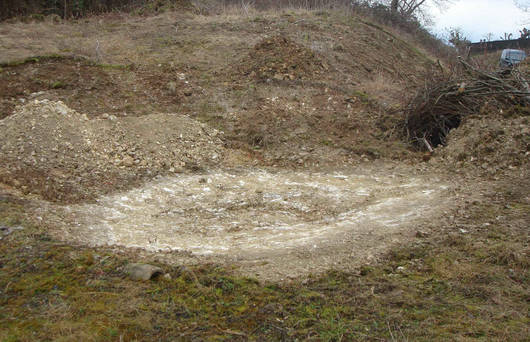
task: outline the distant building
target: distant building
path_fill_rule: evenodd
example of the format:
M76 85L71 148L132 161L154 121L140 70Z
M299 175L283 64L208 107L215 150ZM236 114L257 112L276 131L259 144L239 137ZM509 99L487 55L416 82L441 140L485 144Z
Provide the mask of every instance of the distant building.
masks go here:
M487 53L494 52L506 49L517 49L524 50L528 53L530 50L530 39L514 39L510 40L504 40L488 41L490 42L483 41L469 44L469 55L476 55L482 53Z

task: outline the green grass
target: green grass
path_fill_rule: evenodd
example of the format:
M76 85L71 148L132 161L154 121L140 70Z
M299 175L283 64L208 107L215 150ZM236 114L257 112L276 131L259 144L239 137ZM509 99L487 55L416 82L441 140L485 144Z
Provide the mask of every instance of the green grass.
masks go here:
M161 265L173 279L158 278L147 282L135 282L125 277L121 269L133 257L113 254L110 250L73 247L52 240L38 228L24 221L23 205L4 199L0 204L0 224L26 226L2 241L0 249L0 341L73 340L112 341L193 340L220 341L255 340L277 341L284 340L346 341L359 340L376 341L380 340L439 341L443 340L522 341L528 336L528 259L524 256L525 246L521 233L501 225L490 225L488 229L464 234L441 232L413 244L392 250L380 264L363 266L358 274L331 271L324 275L310 277L308 282L295 282L287 284L264 283L232 274L229 270L213 265L185 268ZM517 217L527 215L529 207L516 202L510 209L489 205L476 208L470 215L473 220L488 221L500 215Z

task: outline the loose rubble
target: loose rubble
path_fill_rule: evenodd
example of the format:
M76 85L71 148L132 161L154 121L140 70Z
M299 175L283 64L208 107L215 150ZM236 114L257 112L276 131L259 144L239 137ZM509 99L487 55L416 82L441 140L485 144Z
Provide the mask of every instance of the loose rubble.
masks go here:
M437 148L438 157L434 159L434 164L444 164L444 169L448 167L460 172L464 171L485 176L499 176L506 173L528 172L528 163L530 151L530 133L527 117L519 116L507 118L492 113L488 116L474 117L467 120L457 129L453 129L448 136L448 146Z
M36 100L16 109L14 114L0 121L0 131L2 138L0 149L0 181L24 192L36 194L47 200L63 202L90 199L99 194L130 187L140 181L164 174L201 170L218 164L224 152L219 132L183 115L158 113L139 117L129 117L117 118L111 115L91 120L85 115L68 108L64 103L45 100Z

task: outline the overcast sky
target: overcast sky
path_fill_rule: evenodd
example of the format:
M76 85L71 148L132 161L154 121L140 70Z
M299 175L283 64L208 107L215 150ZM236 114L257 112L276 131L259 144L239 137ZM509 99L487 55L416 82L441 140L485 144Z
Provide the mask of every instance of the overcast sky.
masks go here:
M506 33L513 33L513 38L519 38L519 31L524 27L530 28L530 12L526 13L514 5L514 0L451 0L452 4L447 5L445 9L441 11L432 7L434 26L430 29L437 34L444 34L447 28L456 27L461 28L467 38L473 42L477 42L490 32L493 33L493 40L497 40ZM518 0L521 3L530 5L530 0Z

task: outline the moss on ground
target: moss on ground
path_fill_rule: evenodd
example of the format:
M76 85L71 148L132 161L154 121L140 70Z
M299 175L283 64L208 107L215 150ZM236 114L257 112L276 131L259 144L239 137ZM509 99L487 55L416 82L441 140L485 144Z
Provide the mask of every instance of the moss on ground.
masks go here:
M423 239L418 243L392 250L382 263L362 267L358 275L331 271L327 274L286 284L264 283L234 275L229 271L213 264L188 268L160 265L172 276L169 280L162 277L146 282L136 282L124 277L122 269L130 257L107 250L74 247L52 240L38 228L24 221L24 204L3 196L0 205L0 225L23 225L25 229L6 236L0 243L0 341L72 340L107 341L200 340L211 341L264 340L268 341L293 340L337 341L358 340L412 340L416 341L439 340L524 340L528 335L528 262L522 233L507 226L492 224L485 229L462 234L442 232ZM526 218L529 207L520 203L513 203L509 208L493 205L478 206L469 218L478 222L490 222L500 215Z

